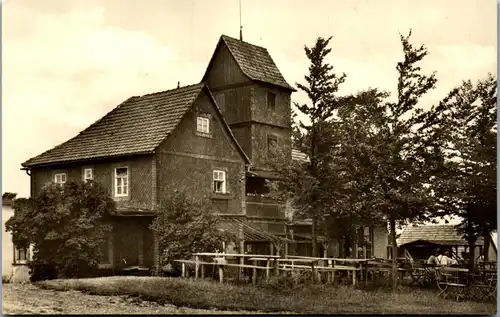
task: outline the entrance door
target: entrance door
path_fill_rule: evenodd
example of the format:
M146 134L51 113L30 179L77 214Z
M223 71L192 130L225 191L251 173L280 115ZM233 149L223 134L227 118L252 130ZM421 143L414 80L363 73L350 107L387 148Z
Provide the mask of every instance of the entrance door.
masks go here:
M143 237L143 227L136 223L124 222L116 226L115 237L115 249L119 262L119 266L124 267L142 265Z

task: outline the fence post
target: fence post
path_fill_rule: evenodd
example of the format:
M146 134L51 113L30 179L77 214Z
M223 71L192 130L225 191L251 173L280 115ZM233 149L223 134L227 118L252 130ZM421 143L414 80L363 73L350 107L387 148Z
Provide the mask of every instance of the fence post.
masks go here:
M219 282L221 283L223 282L223 278L224 274L223 265L219 265Z
M204 279L205 277L205 267L203 263L200 263L201 267L200 266L201 272L201 279Z
M198 279L199 273L199 256L195 256L195 279Z
M256 284L257 272L257 270L254 266L252 274L252 284ZM253 260L253 265L256 266L257 266L257 260Z
M270 268L269 263L270 265L270 260L271 259L267 258L266 265L266 283L270 282L269 281L269 277L270 271L269 273Z
M185 263L182 263L182 278L186 277L186 274Z
M314 261L311 262L312 272L312 280L314 284L316 281L316 272L315 268Z

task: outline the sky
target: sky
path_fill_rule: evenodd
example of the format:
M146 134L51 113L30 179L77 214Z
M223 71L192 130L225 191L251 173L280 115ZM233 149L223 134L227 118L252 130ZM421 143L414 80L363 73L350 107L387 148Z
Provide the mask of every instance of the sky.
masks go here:
M2 192L15 192L20 197L29 197L29 176L21 169L21 163L73 137L129 97L176 88L178 80L182 86L197 83L201 80L221 34L239 37L239 0L171 0L2 0ZM338 93L352 93L374 86L394 93L397 82L396 64L403 57L399 33L407 34L412 28L411 42L417 46L426 45L429 53L421 65L424 72L437 71L437 87L422 100L422 107L429 107L444 97L451 89L467 79L476 81L490 72L496 75L497 6L494 0L349 0L241 0L241 13L244 41L267 48L288 83L302 82L309 66L303 45L312 46L317 37L333 37L330 43L331 52L326 61L334 66L335 72L348 74ZM307 103L307 97L301 92L292 93L292 102Z

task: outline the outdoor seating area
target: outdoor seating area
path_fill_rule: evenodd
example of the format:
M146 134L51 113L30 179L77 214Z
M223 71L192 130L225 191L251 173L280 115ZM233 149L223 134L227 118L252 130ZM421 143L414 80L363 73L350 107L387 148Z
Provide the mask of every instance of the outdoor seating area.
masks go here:
M214 278L221 282L232 280L239 282L258 283L269 283L272 276L282 276L292 274L298 274L313 283L326 283L335 284L340 283L355 286L359 284L367 284L382 279L390 280L392 272L391 260L374 258L368 259L334 258L327 258L296 256L283 257L276 255L212 253L195 253L191 260L176 260L182 267L182 278L191 277L195 279ZM483 263L476 265L473 272L462 265L432 265L420 260L416 260L408 257L398 259L398 277L401 282L408 285L436 289L437 296L457 300L465 300L488 301L496 299L496 290L497 278L496 263Z
M438 295L444 298L451 298L457 300L477 300L481 301L492 300L496 300L497 273L496 262L478 262L474 263L472 271L464 262L448 265L430 264L425 261L406 258L405 270L410 280L408 285L414 285L428 288L436 286L439 292Z

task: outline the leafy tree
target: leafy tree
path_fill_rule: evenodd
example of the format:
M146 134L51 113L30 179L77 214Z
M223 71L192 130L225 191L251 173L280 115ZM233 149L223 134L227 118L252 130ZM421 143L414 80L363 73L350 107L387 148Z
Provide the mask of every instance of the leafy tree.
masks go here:
M497 184L496 175L497 153L496 143L497 137L497 88L496 78L489 74L475 85L469 80L463 82L461 86L452 90L446 98L429 115L436 124L430 130L440 138L444 159L444 172L435 180L433 188L440 198L439 205L443 214L451 214L459 216L462 220L458 227L470 244L470 250L474 250L475 243L480 236L485 236L485 260L488 260L488 251L489 235L497 226ZM469 263L473 264L474 253L470 252L470 259Z
M14 193L6 192L4 194L3 192L2 199L5 200L14 200L16 198L17 194L18 193Z
M285 182L289 184L288 192L292 194L294 206L297 207L297 216L312 219L312 250L313 256L317 256L317 234L318 224L324 219L325 193L324 183L321 179L324 163L325 155L335 141L331 137L331 130L333 126L328 123L333 118L340 99L336 95L339 85L345 81L346 75L337 76L333 71L333 66L324 60L331 51L328 47L331 37L327 39L319 37L313 47L304 47L306 55L310 62L309 74L305 76L306 84L297 83L297 87L306 93L309 98L310 103L306 104L295 103L296 108L307 117L310 123L300 122L299 128L294 129L294 143L295 147L309 156L309 162L300 166L295 165L285 169ZM300 171L304 166L305 170ZM294 184L289 183L295 180Z
M433 135L420 129L427 124L428 114L417 106L421 97L435 86L436 81L435 74L425 75L417 65L427 54L427 49L423 46L416 48L409 42L411 31L407 36L400 35L405 59L397 64L398 75L397 100L393 102L386 102L387 93L372 89L360 92L343 100L344 106L339 110L340 123L343 135L339 142L339 146L332 151L336 173L342 176L344 199L358 216L388 222L393 249L393 286L397 287L397 263L396 226L411 221L425 221L434 213L434 198L428 185L432 176L438 172L439 152L434 151L437 145L433 145Z
M97 266L100 256L100 247L111 228L106 222L110 214L114 212L115 208L114 202L100 185L90 181L85 183L69 181L62 186L52 183L46 185L34 199L16 199L14 205L14 216L6 222L7 231L12 232L15 246L24 247L33 244L33 259L30 264L32 280L51 278L68 278L89 276ZM46 273L48 268L52 273Z
M183 192L174 192L163 200L160 204L157 216L153 221L150 227L157 235L160 254L160 265L163 266L169 264L173 266L175 260L189 258L193 253L200 252L211 252L222 249L222 242L228 242L237 238L234 235L217 229L220 222L219 216L215 215L210 203L205 201L193 198L188 196Z

